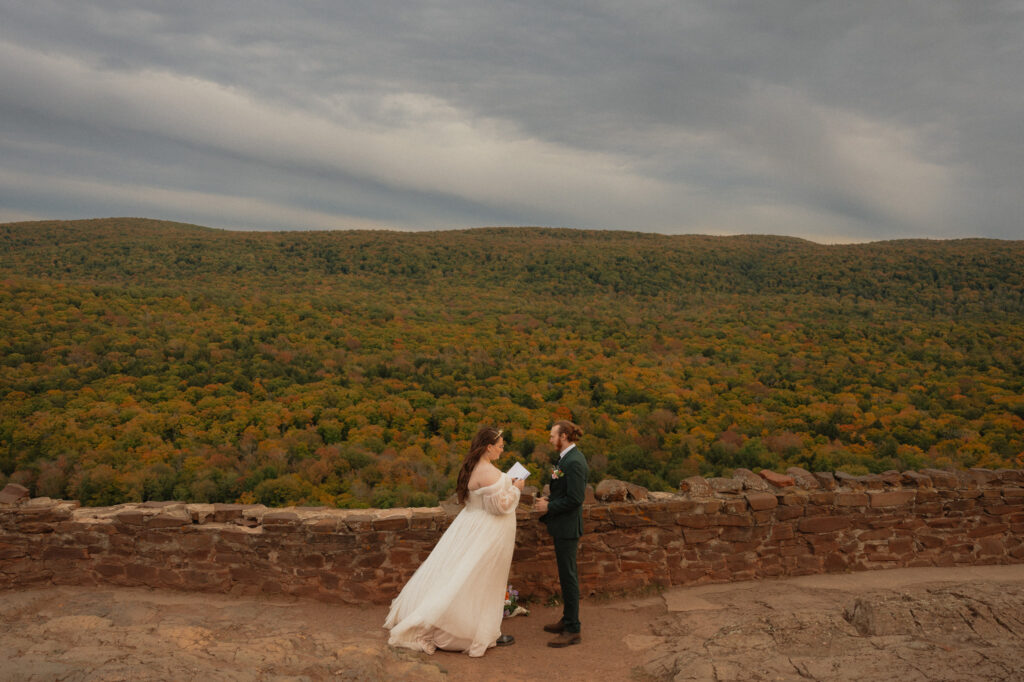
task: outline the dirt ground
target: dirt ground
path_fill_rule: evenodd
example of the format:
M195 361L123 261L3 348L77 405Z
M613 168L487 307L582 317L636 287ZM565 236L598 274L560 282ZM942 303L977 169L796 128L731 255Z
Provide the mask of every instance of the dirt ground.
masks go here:
M57 587L6 592L0 595L0 679L18 682L33 680L439 680L900 680L1024 680L1024 566L896 570L678 588L640 598L607 600L585 599L581 609L583 644L558 650L547 647L542 625L560 617L557 607L533 605L529 616L505 620L504 632L517 638L513 646L491 649L481 660L442 651L431 656L388 648L382 627L387 607L346 607L299 600L239 597L111 587Z

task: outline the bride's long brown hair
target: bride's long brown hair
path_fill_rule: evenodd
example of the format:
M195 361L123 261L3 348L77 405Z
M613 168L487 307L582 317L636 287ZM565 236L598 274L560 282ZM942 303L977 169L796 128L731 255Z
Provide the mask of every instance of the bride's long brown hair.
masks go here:
M491 427L481 427L472 440L469 452L464 460L458 476L456 489L457 499L460 504L464 503L469 491L468 487L471 474L488 447L496 443L502 435L502 431Z

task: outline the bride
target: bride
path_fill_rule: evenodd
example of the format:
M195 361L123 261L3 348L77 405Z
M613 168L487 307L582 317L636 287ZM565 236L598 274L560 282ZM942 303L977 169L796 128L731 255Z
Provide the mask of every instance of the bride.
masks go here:
M389 644L432 654L436 649L462 651L473 657L482 656L488 648L497 644L512 644L513 638L500 633L507 582L515 542L516 524L515 512L524 482L512 479L492 464L504 451L502 431L485 426L476 433L459 474L456 490L459 502L465 505L429 555L392 603L384 627L390 630Z

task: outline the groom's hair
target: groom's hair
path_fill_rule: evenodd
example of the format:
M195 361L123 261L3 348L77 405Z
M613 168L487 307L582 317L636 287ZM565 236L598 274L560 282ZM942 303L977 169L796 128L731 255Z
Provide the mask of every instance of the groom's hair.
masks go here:
M555 422L554 427L558 429L558 432L565 436L568 441L574 443L578 441L583 434L582 430L579 426L568 420L562 420Z

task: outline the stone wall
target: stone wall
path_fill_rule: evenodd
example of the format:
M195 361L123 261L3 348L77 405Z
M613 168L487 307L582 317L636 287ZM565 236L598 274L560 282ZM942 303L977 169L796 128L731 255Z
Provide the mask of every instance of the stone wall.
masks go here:
M584 509L586 532L579 547L581 584L584 594L612 594L667 586L897 567L1024 563L1024 470L895 472L863 477L791 469L786 475L738 470L732 478L686 479L679 494L655 493L615 481L603 481ZM113 584L241 594L286 594L352 604L389 602L425 558L459 509L452 507L381 510L338 510L323 508L270 509L257 505L147 503L83 509L75 502L27 497L27 491L9 485L0 495L0 588L61 584ZM517 546L509 581L526 597L542 600L558 590L553 548L526 495L518 511Z

